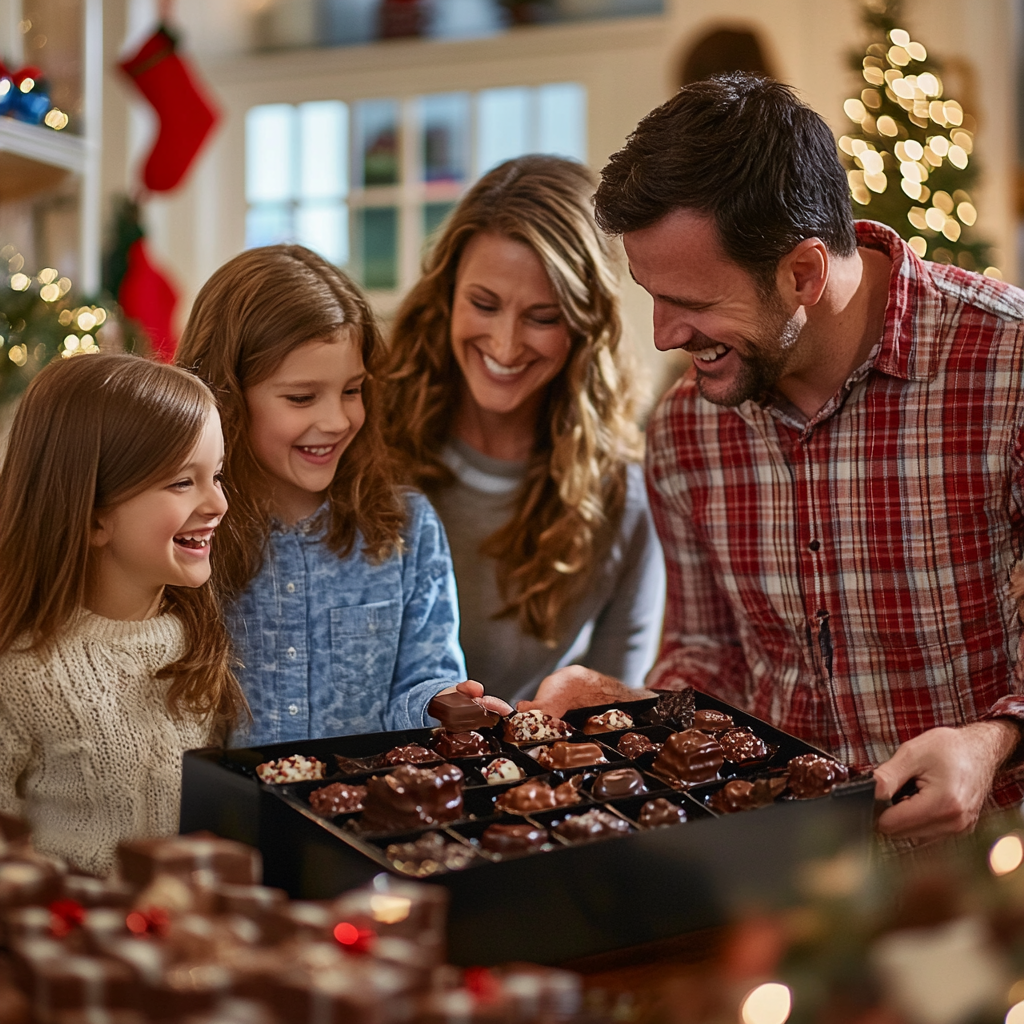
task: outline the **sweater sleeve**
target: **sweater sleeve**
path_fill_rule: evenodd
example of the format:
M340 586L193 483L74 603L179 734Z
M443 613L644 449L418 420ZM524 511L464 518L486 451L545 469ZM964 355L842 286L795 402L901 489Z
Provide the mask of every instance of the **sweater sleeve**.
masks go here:
M436 693L466 678L464 658L459 642L459 618L457 592L449 545L441 522L427 499L419 493L409 493L409 524L405 535L406 550L403 557L403 583L404 603L399 643L385 723L389 730L423 727L432 723L426 712L427 705Z
M17 711L16 703L11 700L10 690L16 685L17 675L12 666L12 659L19 656L8 656L0 659L0 812L17 816L24 816L25 810L24 800L18 793L19 779L29 764L32 746L31 739Z

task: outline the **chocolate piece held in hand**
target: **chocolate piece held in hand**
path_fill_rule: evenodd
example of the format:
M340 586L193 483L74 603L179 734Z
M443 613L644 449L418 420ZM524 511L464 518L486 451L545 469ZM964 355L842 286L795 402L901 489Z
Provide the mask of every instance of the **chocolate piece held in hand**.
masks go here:
M535 756L538 762L546 767L554 769L568 769L608 763L599 745L595 743L573 743L565 741L559 741L548 747L540 747Z
M590 735L633 728L634 724L633 718L625 712L619 709L612 709L604 713L588 718L583 728L584 733Z
M508 758L500 757L487 764L481 771L487 785L495 785L522 780L526 774L524 769Z
M788 762L789 782L789 791L798 798L814 798L829 794L837 783L848 781L849 771L846 766L834 760L813 754L806 754L793 758Z
M641 809L638 821L641 827L645 829L650 829L678 824L686 822L687 818L684 808L673 803L665 798L658 798L651 801L646 802Z
M553 831L561 837L572 843L586 842L614 835L629 833L630 827L626 821L605 811L595 808L585 813L567 818L558 825L554 826Z
M648 737L642 734L634 732L629 732L622 737L618 744L618 751L630 759L635 759L643 754L654 751L658 751L662 748L662 744L655 743Z
M542 781L530 780L501 794L495 804L497 810L523 814L575 804L580 801L579 789L582 782L582 776L575 776L555 788Z
M545 829L525 824L495 824L489 826L482 834L480 841L483 848L496 854L510 854L542 849L549 840L549 835Z
M398 831L433 825L463 817L463 773L457 766L442 764L435 768L418 768L411 765L402 765L389 775L369 779L361 823L363 827L377 831Z
M722 747L715 739L696 729L671 734L666 740L662 750L653 763L652 770L670 782L685 785L698 784L714 780L724 761Z
M438 720L446 731L458 733L471 731L496 725L501 716L496 712L490 711L473 699L458 691L437 694L428 704L427 713Z
M684 730L692 727L693 718L695 707L695 692L691 687L681 691L661 693L656 706L647 713L646 720L653 725L666 725Z
M408 764L439 762L441 758L439 754L420 745L412 744L393 748L384 755L384 765L389 766Z
M592 795L599 800L606 800L641 795L648 791L640 773L635 768L622 768L601 773L595 781L592 787Z
M702 709L694 712L692 728L711 734L715 734L734 728L735 724L733 718L728 714L712 709Z
M572 727L562 720L537 710L518 712L505 719L504 734L506 742L517 743L548 742L563 739L572 734Z
M745 780L732 780L726 783L724 787L710 796L707 802L715 810L723 814L732 813L759 808L771 804L786 786L786 778L778 777L757 779L752 782Z
M359 811L363 809L363 803L367 791L365 786L355 785L338 782L314 791L309 794L309 804L313 811L323 817L332 817L339 814Z
M728 730L718 737L718 741L722 747L726 759L736 764L745 764L767 759L771 753L766 743L753 733L750 729L741 727Z
M388 845L384 853L397 870L416 877L422 877L446 870L457 870L465 867L476 858L471 849L457 842L447 842L439 833L431 832L420 837L414 842Z
M326 765L316 758L295 754L258 765L255 771L262 782L274 784L282 784L294 782L321 779L326 775Z
M486 755L492 753L492 748L489 742L479 733L474 731L464 732L453 732L443 729L437 732L432 742L435 751L445 759Z

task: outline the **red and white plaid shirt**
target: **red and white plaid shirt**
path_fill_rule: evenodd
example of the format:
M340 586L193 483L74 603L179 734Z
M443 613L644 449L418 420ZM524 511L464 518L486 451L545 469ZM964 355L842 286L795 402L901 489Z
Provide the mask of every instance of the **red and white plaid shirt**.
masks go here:
M1019 651L1022 629L1008 585L1024 541L1024 291L954 267L922 262L893 231L876 223L858 222L859 245L884 251L893 262L883 337L867 361L810 421L771 403L722 408L701 399L692 370L673 388L655 413L648 430L647 476L652 508L667 560L668 594L662 649L647 684L665 690L693 686L733 703L863 769L881 763L904 741L934 726L956 726L996 715L1024 719L1024 669ZM997 779L998 803L1021 799L1024 773L1019 767Z

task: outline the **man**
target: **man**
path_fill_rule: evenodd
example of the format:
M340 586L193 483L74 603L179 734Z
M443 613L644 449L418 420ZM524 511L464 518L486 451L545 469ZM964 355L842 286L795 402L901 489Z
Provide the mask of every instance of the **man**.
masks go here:
M648 429L647 483L667 562L669 589L662 649L647 684L656 690L695 686L736 704L864 769L874 769L881 800L916 779L916 794L884 811L878 828L891 836L925 841L972 828L984 804L1020 802L1024 773L1013 767L1024 711L1019 622L1009 581L1024 542L1024 292L954 267L924 263L888 227L852 220L847 182L828 125L780 83L743 74L692 84L645 118L604 170L595 205L603 228L622 237L633 277L653 297L656 346L690 352L694 367L663 400ZM546 679L535 702L551 710L619 699L616 681L571 667Z

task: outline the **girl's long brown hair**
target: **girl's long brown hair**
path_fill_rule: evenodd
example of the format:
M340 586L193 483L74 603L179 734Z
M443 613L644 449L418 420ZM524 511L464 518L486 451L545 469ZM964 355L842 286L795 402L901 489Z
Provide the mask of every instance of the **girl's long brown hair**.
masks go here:
M389 442L401 453L407 477L429 493L455 479L441 458L459 402L461 375L450 345L449 328L457 268L467 242L479 232L492 232L529 245L545 267L573 340L567 364L550 385L531 463L511 519L484 542L483 553L496 558L499 587L507 606L497 614L516 618L522 631L553 645L568 609L586 582L588 569L611 541L625 505L627 463L641 457L641 440L634 421L635 375L622 338L619 289L609 243L596 224L590 207L594 184L585 167L556 157L527 156L502 164L483 177L460 202L425 261L423 274L398 311L385 373L386 432Z
M221 411L227 452L226 487L231 512L218 532L213 577L224 597L238 596L261 568L270 531L267 477L251 449L245 389L269 378L288 354L309 341L327 340L340 328L348 328L359 343L367 376L363 388L365 423L344 453L342 470L337 473L327 492L329 515L326 544L341 557L350 552L360 532L367 556L380 562L399 546L406 517L403 498L396 484L392 459L382 439L377 383L372 379L382 355L383 343L373 315L361 293L345 275L310 250L298 245L277 245L244 251L217 270L198 293L175 360L198 374L212 387Z
M110 509L173 475L193 451L215 404L207 387L187 372L130 355L88 355L51 363L31 383L16 414L0 479L0 655L18 645L40 651L58 637L85 602L91 533L95 512ZM184 656L157 674L171 680L166 696L168 710L177 717L186 713L230 724L245 710L245 701L230 668L230 642L210 583L197 588L166 586L163 605L183 622L187 644Z

